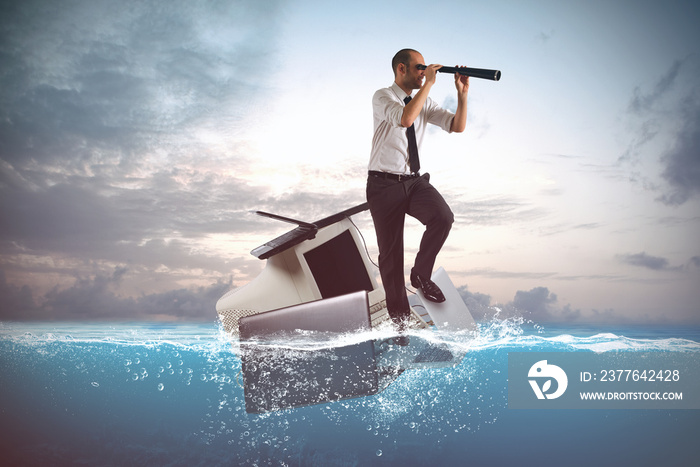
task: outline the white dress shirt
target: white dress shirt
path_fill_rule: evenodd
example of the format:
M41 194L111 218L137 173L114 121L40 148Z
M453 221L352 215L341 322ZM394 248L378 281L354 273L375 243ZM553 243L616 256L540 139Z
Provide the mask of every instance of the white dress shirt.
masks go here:
M404 107L404 100L407 95L395 82L390 87L381 89L374 94L372 102L373 106L374 130L369 166L369 171L378 171L396 174L410 174L408 147L406 129L400 125ZM429 97L428 97L418 117L414 122L416 138L419 154L423 138L428 123L436 125L449 132L454 114L442 108Z

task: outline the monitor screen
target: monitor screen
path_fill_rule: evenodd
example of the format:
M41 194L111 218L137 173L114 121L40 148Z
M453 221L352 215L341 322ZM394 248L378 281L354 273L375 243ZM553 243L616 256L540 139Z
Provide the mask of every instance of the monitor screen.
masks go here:
M363 290L372 291L374 287L354 239L348 229L328 241L304 253L304 257L311 271L322 298L330 298Z

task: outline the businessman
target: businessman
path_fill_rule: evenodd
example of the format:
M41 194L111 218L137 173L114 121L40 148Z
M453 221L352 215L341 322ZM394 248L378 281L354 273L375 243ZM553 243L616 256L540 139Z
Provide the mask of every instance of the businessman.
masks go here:
M449 234L454 218L453 213L441 195L429 182L429 174L420 175L420 148L429 123L451 133L463 132L466 126L469 77L455 73L454 79L457 92L456 114L442 108L428 96L436 80L436 74L441 65L433 64L426 66L422 55L413 49L403 49L394 56L392 64L395 79L390 87L378 90L373 97L373 109L374 129L366 193L377 236L379 251L379 269L386 295L388 312L400 334L405 333L410 310L405 288L403 235L405 215L409 215L419 220L425 228L410 276L411 286L421 289L426 299L441 303L445 298L438 286L430 280L436 258Z

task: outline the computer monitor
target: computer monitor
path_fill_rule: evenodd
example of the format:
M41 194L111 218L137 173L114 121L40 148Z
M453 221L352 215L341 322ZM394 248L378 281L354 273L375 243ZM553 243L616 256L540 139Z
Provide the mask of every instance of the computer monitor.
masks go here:
M244 286L231 290L218 301L216 308L226 332L237 338L238 332L238 321L241 317L312 301L335 297L362 290L369 292L370 307L384 300L383 288L376 281L373 268L358 230L350 220L350 216L369 209L366 203L310 224L299 221L299 227L255 249L251 253L267 262L262 272L252 281ZM379 319L373 315L373 325ZM388 319L383 313L380 320ZM274 216L283 220L289 219Z

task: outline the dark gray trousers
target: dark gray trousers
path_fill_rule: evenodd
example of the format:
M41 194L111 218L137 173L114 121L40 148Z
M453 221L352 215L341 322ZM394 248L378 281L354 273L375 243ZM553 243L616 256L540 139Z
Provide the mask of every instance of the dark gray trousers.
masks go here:
M454 220L453 214L443 197L429 182L429 174L425 174L417 178L399 181L368 175L366 194L377 237L379 252L379 269L385 291L389 315L395 322L408 316L410 312L405 287L404 262L404 223L406 214L418 219L426 228L422 238L412 271L426 278L431 277L436 258L448 235Z

